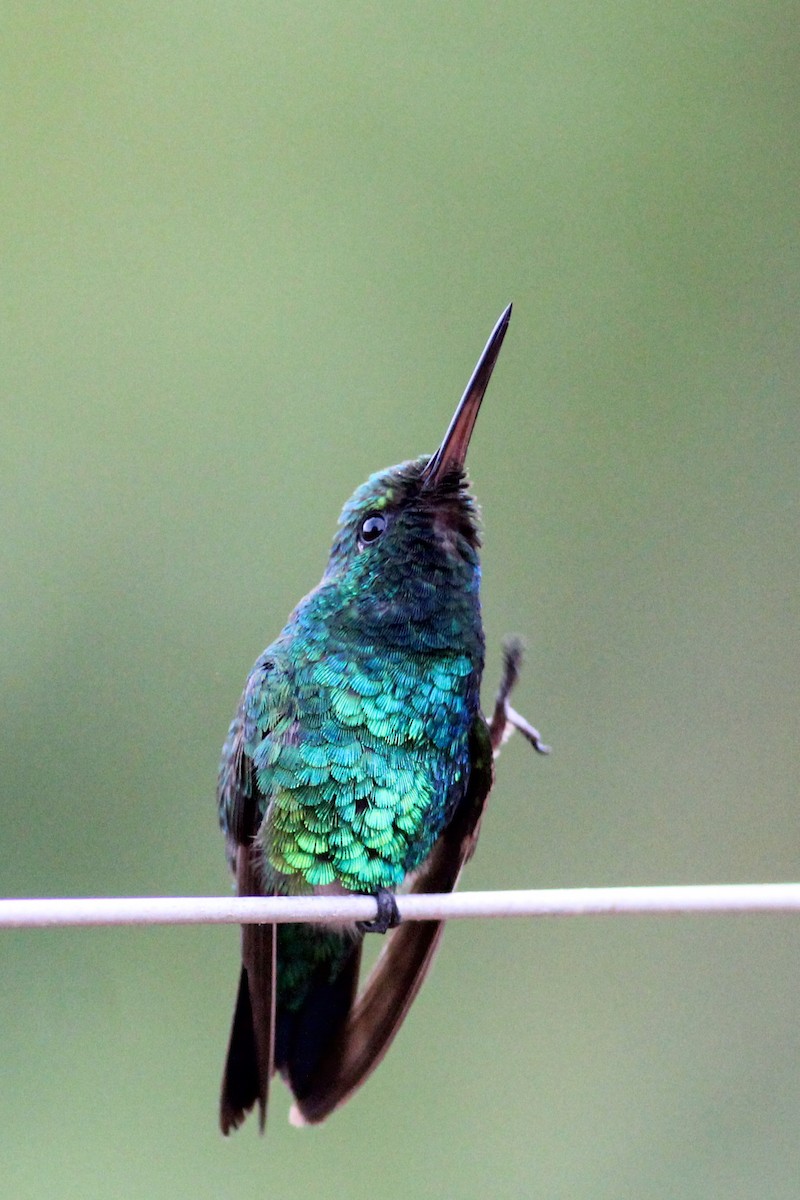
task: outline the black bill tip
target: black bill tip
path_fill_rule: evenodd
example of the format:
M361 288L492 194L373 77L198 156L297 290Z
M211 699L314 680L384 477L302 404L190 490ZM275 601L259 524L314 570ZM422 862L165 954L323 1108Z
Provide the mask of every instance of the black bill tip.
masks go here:
M500 351L510 319L512 308L510 302L499 318L475 367L441 444L424 469L422 475L423 488L432 488L445 476L455 471L463 470L470 441L480 407Z

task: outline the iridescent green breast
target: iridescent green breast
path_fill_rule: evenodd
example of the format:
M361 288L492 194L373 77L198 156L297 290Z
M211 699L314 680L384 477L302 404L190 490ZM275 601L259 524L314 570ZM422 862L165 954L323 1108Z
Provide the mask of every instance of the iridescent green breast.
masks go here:
M266 874L277 890L296 891L338 883L347 889L372 892L378 888L394 888L424 859L462 793L469 771L467 738L477 699L474 665L465 654L402 653L388 664L382 656L297 644L273 655L263 686L272 691L276 672L287 671L292 677L292 711L274 722L261 693L253 698L250 753L265 818L260 835Z

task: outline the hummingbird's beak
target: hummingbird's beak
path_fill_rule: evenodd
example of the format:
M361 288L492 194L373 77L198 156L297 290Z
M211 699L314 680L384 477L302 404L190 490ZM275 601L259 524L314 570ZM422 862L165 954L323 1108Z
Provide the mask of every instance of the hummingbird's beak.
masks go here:
M422 471L422 489L426 490L436 486L444 476L452 472L463 470L470 440L482 401L501 348L509 322L512 308L510 303L500 317L473 372L441 444Z

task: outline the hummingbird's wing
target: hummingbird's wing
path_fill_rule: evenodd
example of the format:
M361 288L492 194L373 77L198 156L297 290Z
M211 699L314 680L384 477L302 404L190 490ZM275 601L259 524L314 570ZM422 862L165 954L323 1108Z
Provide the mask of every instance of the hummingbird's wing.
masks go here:
M225 1135L241 1123L249 1110L258 1102L261 1130L265 1125L269 1082L273 1072L275 1015L276 925L244 925L242 929L242 968L222 1084L220 1106L220 1126ZM247 715L243 704L232 724L224 750L219 782L220 819L227 836L229 859L235 875L237 895L265 895L257 867L257 852L254 840L262 819L261 808L253 778L252 763L246 749Z
M239 1126L250 1109L258 1102L260 1129L265 1128L269 1084L273 1071L275 1012L276 925L242 925L242 966L222 1085L220 1107L220 1125L224 1135ZM237 853L237 895L263 895L253 870L252 850L240 846Z
M443 921L414 921L401 925L392 933L342 1029L317 1068L312 1083L293 1107L291 1119L297 1124L321 1122L348 1099L379 1064L398 1031L429 970L444 928ZM493 783L493 738L483 716L479 714L473 724L470 740L471 768L468 788L453 817L415 877L410 891L427 893L450 892L455 888L462 869L474 851L484 808Z

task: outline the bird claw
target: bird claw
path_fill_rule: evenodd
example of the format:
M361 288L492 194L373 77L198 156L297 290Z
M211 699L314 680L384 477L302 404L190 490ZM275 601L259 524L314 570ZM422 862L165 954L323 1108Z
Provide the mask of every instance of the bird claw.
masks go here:
M539 754L550 754L551 747L544 743L537 729L512 707L509 702L509 697L518 679L523 655L523 644L518 638L509 638L505 643L503 649L503 671L494 709L489 724L492 748L496 756L502 746L516 729L526 738Z
M538 730L514 709L506 703L505 711L507 726L511 726L508 737L513 729L518 730L530 743L538 753L545 755L551 753L551 746L544 742Z
M376 918L368 921L358 922L358 927L361 932L383 934L400 924L401 919L394 894L386 888L379 888L375 895L378 911Z

